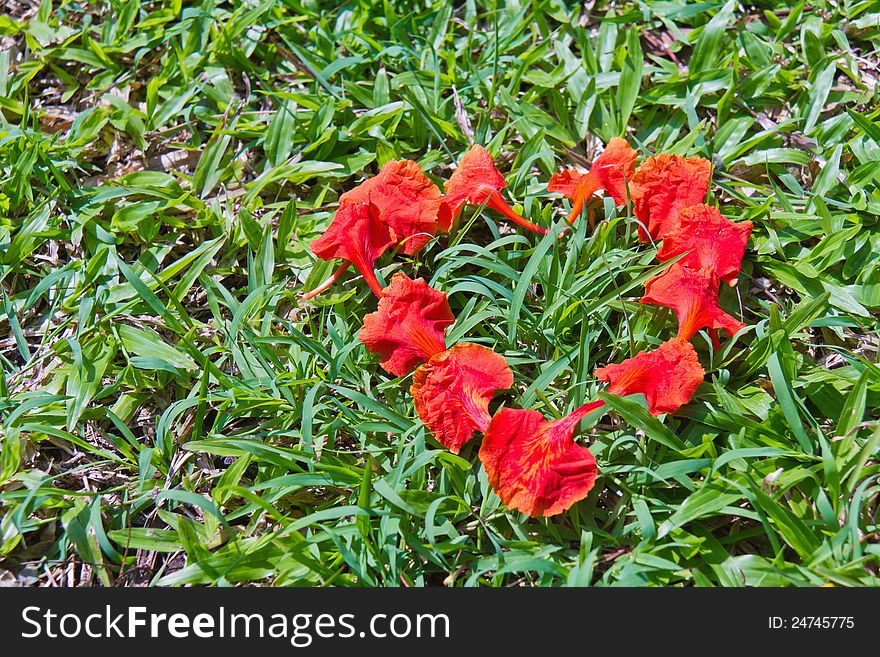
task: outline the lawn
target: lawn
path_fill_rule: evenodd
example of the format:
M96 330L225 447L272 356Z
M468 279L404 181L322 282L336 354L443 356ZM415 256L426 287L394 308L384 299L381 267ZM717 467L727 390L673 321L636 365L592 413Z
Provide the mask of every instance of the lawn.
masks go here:
M873 1L723 2L516 0L322 2L318 0L3 0L0 32L0 582L32 586L261 585L284 586L880 586L880 322L880 5ZM438 443L414 410L410 376L390 375L357 337L377 298L353 267L321 296L303 298L340 264L317 259L309 244L326 231L344 194L397 158L415 160L440 189L473 143L487 147L508 184L502 193L517 213L556 232L546 237L524 230L489 208L469 204L454 227L411 256L389 250L376 263L382 284L400 271L445 293L456 322L446 330L447 343L474 342L503 356L515 376L512 388L495 395L491 407L531 409L557 420L601 393L613 412L581 422L576 437L596 458L599 476L588 496L557 516L532 518L501 503L481 462L479 434L455 455ZM723 286L719 304L748 327L716 347L705 330L692 339L706 376L688 404L658 418L646 412L643 398L608 396L594 371L652 349L675 334L676 317L668 308L640 303L646 280L664 270L653 244L639 244L631 209L602 198L560 239L571 202L546 189L551 175L565 167L587 168L613 137L624 137L642 160L658 152L707 158L714 168L707 201L729 219L754 223L736 287Z

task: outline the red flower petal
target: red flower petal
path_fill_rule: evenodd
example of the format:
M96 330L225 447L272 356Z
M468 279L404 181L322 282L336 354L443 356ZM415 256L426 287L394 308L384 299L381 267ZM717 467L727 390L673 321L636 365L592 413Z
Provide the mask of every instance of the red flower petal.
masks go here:
M677 262L694 269L708 269L725 282L733 286L740 271L745 250L753 225L750 221L735 223L721 215L717 208L701 204L684 208L680 211L678 228L666 235L657 254L657 260L664 261L671 259L683 253L688 253Z
M376 312L366 315L359 337L369 351L380 355L380 363L385 370L397 376L404 376L419 364L445 349L444 337L445 329L455 321L445 294L432 288L421 278L413 280L401 273L395 273L390 284L383 292Z
M464 156L446 184L446 194L444 201L450 221L456 217L462 206L468 203L478 205L485 204L514 222L528 229L541 234L547 234L548 230L530 222L513 211L500 194L500 190L508 185L498 170L490 154L481 145L474 145Z
M711 166L708 160L697 157L686 159L677 155L661 154L647 159L634 174L630 188L631 196L633 200L635 216L646 226L652 239L661 239L676 228L679 209L702 203L708 190L711 174ZM648 237L643 228L639 228L640 241L648 242Z
M504 358L490 349L480 345L464 342L437 354L415 371L411 389L417 413L436 439L456 455L465 443L472 438L474 431L486 431L490 420L488 407L494 392L512 387L513 375Z
M626 188L627 182L632 180L635 172L635 162L637 154L623 138L615 137L610 140L604 151L593 164L590 171L598 177L601 187L614 198L615 202L618 206L626 204L627 198Z
M646 398L650 412L655 415L673 412L689 401L704 377L704 371L699 362L695 350L690 343L678 338L674 338L658 346L656 350L649 352L641 352L634 357L617 364L612 364L596 370L595 375L599 380L610 382L608 393L621 396L642 393Z
M547 185L548 191L561 194L567 198L573 198L575 190L580 180L587 174L574 168L570 168L554 173L551 177Z
M330 225L322 236L312 241L310 245L316 256L327 261L337 258L349 261L360 271L371 288L377 295L381 296L382 288L377 279L374 271L375 260L394 242L390 229L380 218L378 208L372 204L355 204L351 203L339 208Z
M457 215L462 206L467 203L480 204L484 203L493 191L497 192L506 187L507 183L495 165L493 159L486 149L479 145L474 145L462 158L458 166L445 184L446 194L444 200L453 216Z
M587 200L596 192L602 188L601 180L599 176L591 170L585 174L579 179L572 196L572 208L567 218L568 223L573 223L577 217L581 214L583 207Z
M583 173L570 169L554 174L548 184L548 191L561 193L574 201L568 219L571 223L579 215L586 200L598 190L603 189L612 197L617 205L625 205L627 201L626 187L628 181L634 177L636 153L623 138L615 137L610 140L602 154L595 159L588 173Z
M601 406L602 401L584 406L559 421L547 421L538 411L504 408L493 416L485 434L479 455L487 473L490 485L506 506L532 516L550 516L561 513L586 496L593 487L597 476L597 464L590 451L574 442L573 433L580 419L590 411Z
M438 232L450 232L454 220L454 216L449 205L447 203L445 198L442 198L438 216Z
M442 198L440 190L422 171L418 163L410 160L391 160L384 165L378 175L366 180L340 197L340 205L370 201L378 207L381 220L391 228L396 244L400 244L405 255L413 255L423 248L442 227L439 215Z
M676 262L660 275L651 279L646 283L643 303L660 305L673 309L678 319L679 325L678 337L689 341L701 328L722 329L732 336L746 325L719 308L718 291L719 280L712 271L691 269Z

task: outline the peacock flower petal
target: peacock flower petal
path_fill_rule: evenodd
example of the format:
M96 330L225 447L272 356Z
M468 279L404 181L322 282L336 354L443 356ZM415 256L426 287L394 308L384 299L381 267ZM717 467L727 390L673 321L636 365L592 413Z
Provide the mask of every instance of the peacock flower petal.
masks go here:
M433 356L445 350L445 329L455 321L445 294L432 288L421 278L413 280L402 273L396 273L392 278L390 285L383 290L376 312L366 315L359 337L369 351L380 355L380 363L385 370L397 376L403 376Z
M444 198L445 209L440 212L450 218L450 222L455 219L462 207L468 203L478 205L484 204L521 226L540 234L548 234L548 230L529 221L518 214L509 206L500 193L507 184L487 150L479 145L474 145L464 156L446 184L446 194Z
M657 260L666 261L686 253L678 262L692 269L705 269L711 271L720 279L733 287L740 270L746 247L753 225L750 221L736 223L722 216L718 209L707 205L700 204L684 208L679 213L678 227L665 236L657 254Z
M732 336L746 325L720 309L718 292L719 280L713 272L706 270L695 270L676 262L661 274L649 280L646 284L642 303L659 305L673 309L679 322L678 337L689 341L701 328L722 329Z
M595 402L582 407L559 421L547 421L539 411L504 408L493 416L486 431L479 454L492 488L506 506L534 517L556 515L568 509L575 503L585 498L594 485L597 475L596 460L587 448L579 445L574 441L573 434L578 422L590 411L601 406L603 402Z
M411 389L417 413L436 439L456 455L463 445L472 438L474 431L485 432L490 422L488 407L494 392L512 387L513 375L504 358L490 349L480 345L464 342L432 356L430 360L415 371Z
M384 165L379 174L366 180L340 197L340 207L352 203L363 203L369 200L377 206L380 219L389 226L395 238L395 245L400 245L404 254L413 255L422 249L439 231L444 230L441 219L442 195L439 188L424 173L417 162L409 160L391 160Z
M689 401L704 378L704 371L699 362L696 352L690 342L677 338L673 338L652 351L644 351L618 364L612 364L596 370L595 375L601 381L609 382L608 392L615 395L624 396L640 393L644 395L647 401L649 410L652 414L672 413Z
M677 227L678 213L682 208L702 203L708 191L711 175L710 161L697 157L686 159L678 155L660 154L647 159L634 174L630 187L635 216L647 229L639 228L639 237L642 242L648 242L648 233L653 240L662 239Z
M584 173L569 169L554 174L548 184L548 191L560 193L573 200L572 208L567 221L572 222L580 213L587 199L601 189L611 196L617 205L625 205L627 201L627 182L632 179L635 171L635 161L637 154L623 138L615 137L610 140L602 154L594 161L589 171Z
M310 245L312 251L317 257L325 260L342 259L352 263L364 277L370 287L378 296L382 296L382 287L378 281L374 269L375 262L384 251L395 242L394 234L380 218L379 208L371 202L365 203L350 203L340 207L330 225L322 236L312 241Z

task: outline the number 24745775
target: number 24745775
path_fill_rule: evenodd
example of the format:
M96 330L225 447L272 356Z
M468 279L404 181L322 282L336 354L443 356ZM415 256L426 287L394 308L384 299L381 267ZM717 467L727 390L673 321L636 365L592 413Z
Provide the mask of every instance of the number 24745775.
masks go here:
M770 616L768 619L768 627L771 629L853 629L855 625L854 617L834 616L792 616L788 617Z

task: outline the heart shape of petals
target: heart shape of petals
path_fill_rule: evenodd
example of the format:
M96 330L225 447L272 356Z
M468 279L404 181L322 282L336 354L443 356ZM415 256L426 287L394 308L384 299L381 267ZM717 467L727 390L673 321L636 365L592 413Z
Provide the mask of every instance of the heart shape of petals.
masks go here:
M374 269L375 262L384 251L395 242L394 235L387 225L381 220L379 208L374 203L349 203L338 209L332 222L323 235L310 243L310 248L317 257L325 260L340 259L347 260L357 268L373 291L380 297L382 293L382 285L378 282Z
M610 140L602 154L596 159L588 172L582 173L574 169L568 169L554 174L548 184L548 191L560 193L573 200L572 209L568 216L568 220L571 224L579 215L587 199L601 189L610 195L618 206L627 204L626 186L628 180L632 180L635 170L635 162L637 154L623 138L615 137Z
M635 217L648 229L646 234L644 227L639 226L639 238L643 243L648 241L648 233L653 240L662 239L677 227L678 215L682 208L703 203L708 190L711 176L711 166L708 160L698 157L687 159L677 155L661 154L648 158L635 172L630 185L630 191L634 206Z
M479 205L484 204L521 226L542 235L549 233L548 229L539 226L518 215L505 201L500 192L507 184L488 151L480 145L474 145L463 157L445 185L446 195L444 199L445 209L441 211L443 218L448 217L450 222L455 219L462 207L468 203Z
M423 172L419 164L411 160L391 160L384 165L379 174L366 180L340 197L340 206L352 203L363 203L369 200L377 206L381 220L389 226L395 239L395 245L400 245L405 254L413 255L422 249L438 231L449 230L449 225L442 225L440 212L442 197L440 190Z
M701 204L684 208L679 213L678 227L665 236L656 256L660 262L669 260L681 254L687 254L677 262L692 269L707 269L730 286L735 286L748 240L753 226L751 221L736 223L722 216L718 209L707 205Z
M672 413L689 401L704 378L705 373L699 362L697 353L689 342L677 338L673 338L652 351L642 351L635 356L618 364L612 364L596 370L595 375L599 380L609 382L608 392L615 395L624 396L640 393L644 395L647 401L649 410L652 414Z
M557 515L584 498L594 486L597 475L596 460L588 449L574 442L573 433L578 423L586 414L603 404L599 401L582 407L559 421L547 421L539 411L504 408L493 416L485 433L479 456L486 470L491 487L505 505L533 517Z
M645 294L641 300L642 303L659 305L673 309L679 322L678 337L689 341L701 328L722 329L732 336L747 325L728 314L720 308L718 291L719 279L712 271L692 269L676 262L660 275L646 281Z
M421 278L413 280L402 273L396 273L392 278L390 285L383 290L376 311L365 316L363 327L359 334L359 338L370 352L380 354L380 365L388 372L402 377L433 356L445 350L445 330L455 319L447 300L446 294L431 287Z
M491 419L488 409L489 404L496 391L510 388L513 383L513 374L504 358L490 349L477 344L464 342L456 344L447 350L432 356L430 360L416 369L411 390L417 413L436 439L453 453L458 453L463 445L473 437L474 431L485 432Z

